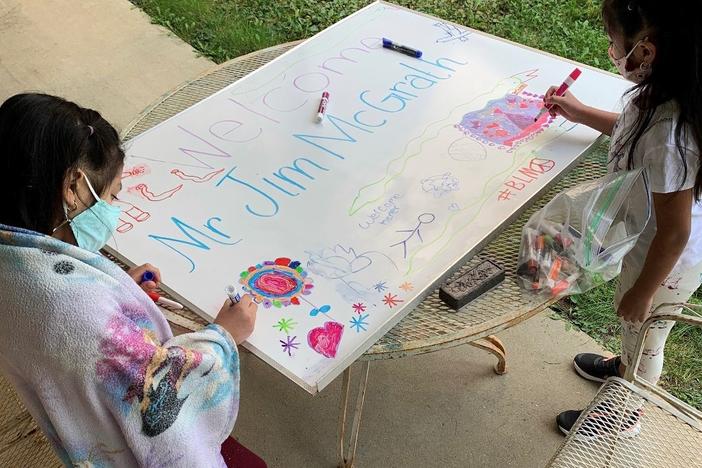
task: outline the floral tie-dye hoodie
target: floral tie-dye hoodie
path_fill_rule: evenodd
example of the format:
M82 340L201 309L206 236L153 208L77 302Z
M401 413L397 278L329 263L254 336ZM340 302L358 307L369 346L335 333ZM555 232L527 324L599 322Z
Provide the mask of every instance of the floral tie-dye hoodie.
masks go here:
M200 331L174 337L163 315L150 299L127 274L106 258L41 234L0 225L0 369L14 385L29 410L52 443L66 466L92 466L201 467L224 466L219 447L233 429L239 402L239 362L236 345L227 331L214 324Z

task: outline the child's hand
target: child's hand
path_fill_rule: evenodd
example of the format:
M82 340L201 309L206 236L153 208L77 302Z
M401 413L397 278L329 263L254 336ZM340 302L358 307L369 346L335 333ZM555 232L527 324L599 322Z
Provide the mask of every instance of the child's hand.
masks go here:
M562 96L555 95L555 93L558 88L553 85L547 92L544 98L544 103L552 106L549 110L550 115L553 117L560 115L572 122L577 123L581 123L582 116L586 108L572 93L567 92Z
M127 271L128 275L144 290L147 291L155 289L158 287L161 280L160 270L152 265L148 263L143 265L133 268ZM155 277L153 281L148 281L142 282L142 275L147 271L152 272Z
M632 323L639 322L643 322L650 316L653 299L653 295L643 294L635 289L637 288L632 288L624 294L618 308L617 313L622 319Z
M251 295L244 295L239 302L233 305L230 300L226 300L215 320L214 323L220 325L231 334L234 340L237 345L242 343L250 336L254 329L256 319L257 305L252 299Z

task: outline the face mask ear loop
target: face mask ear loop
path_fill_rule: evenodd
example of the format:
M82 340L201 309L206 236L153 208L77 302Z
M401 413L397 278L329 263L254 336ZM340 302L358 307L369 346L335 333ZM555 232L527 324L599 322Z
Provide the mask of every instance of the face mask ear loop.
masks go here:
M91 193L94 197L97 203L103 201L97 194L85 173L81 171L81 172L85 178L88 187ZM115 237L114 233L110 228L111 234L110 234L115 246L115 250L118 250L116 237ZM104 227L109 228L102 220L103 219L97 219L102 223ZM90 211L91 206L87 209ZM67 221L70 222L70 220Z
M89 180L86 174L81 171L81 173L84 177L86 181L86 183L91 193L94 197L96 202L99 202L101 199L97 194Z
M69 218L68 213L68 207L65 201L63 199L62 204L64 213L64 217L65 219L57 226L52 230L52 234L53 234L59 229L65 225L71 223L71 218ZM76 207L72 208L75 209Z

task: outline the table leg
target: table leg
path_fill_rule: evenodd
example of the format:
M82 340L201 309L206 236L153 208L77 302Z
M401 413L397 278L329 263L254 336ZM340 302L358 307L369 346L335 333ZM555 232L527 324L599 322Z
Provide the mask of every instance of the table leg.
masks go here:
M498 363L495 365L494 370L497 374L501 375L506 373L506 349L500 339L493 335L469 343L470 345L491 353L498 359Z
M353 468L357 449L361 418L363 409L368 380L370 361L361 361L361 372L355 408L348 438L346 433L349 414L348 407L351 384L351 367L347 368L343 375L342 392L339 423L339 468Z

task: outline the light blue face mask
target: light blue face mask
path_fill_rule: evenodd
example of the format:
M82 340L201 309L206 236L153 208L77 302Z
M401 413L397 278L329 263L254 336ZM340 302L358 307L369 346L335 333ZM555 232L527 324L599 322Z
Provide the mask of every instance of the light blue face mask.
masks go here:
M97 252L106 245L108 241L116 230L121 209L108 203L99 197L93 188L88 178L84 175L87 185L91 193L97 202L86 210L71 219L68 219L68 213L66 205L64 201L64 211L69 224L79 247L92 252Z

